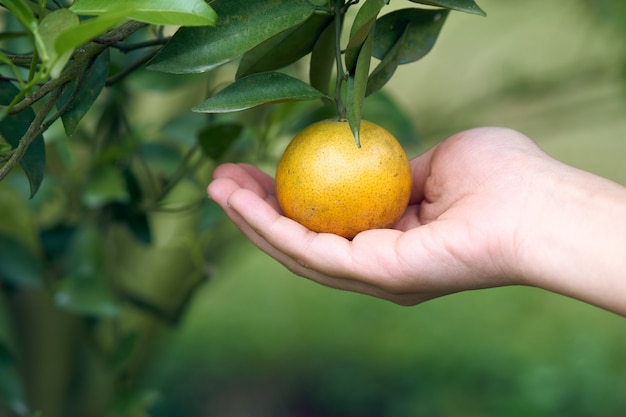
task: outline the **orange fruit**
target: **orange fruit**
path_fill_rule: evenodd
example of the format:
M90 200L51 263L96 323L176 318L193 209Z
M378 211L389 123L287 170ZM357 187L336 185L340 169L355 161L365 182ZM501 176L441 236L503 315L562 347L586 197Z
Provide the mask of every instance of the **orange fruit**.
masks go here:
M285 150L277 166L276 177L276 196L285 215L313 231L338 234L348 239L365 230L390 227L399 219L406 209L410 194L412 178L408 159L404 150L390 132L372 122L362 121L359 134L361 147L357 147L353 134L347 121L326 120L310 125L295 136Z

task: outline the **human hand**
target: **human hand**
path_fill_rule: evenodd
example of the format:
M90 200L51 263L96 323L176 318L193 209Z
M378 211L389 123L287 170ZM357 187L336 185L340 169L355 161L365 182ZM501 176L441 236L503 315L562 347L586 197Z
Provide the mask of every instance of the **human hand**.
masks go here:
M533 285L604 305L603 294L594 294L575 277L577 270L566 266L565 261L577 251L559 253L561 241L547 242L562 235L567 239L576 239L566 233L579 220L575 202L567 199L579 193L558 193L565 177L594 187L603 179L592 178L549 157L528 138L515 131L499 128L480 128L458 133L412 161L413 189L409 204L404 214L392 229L363 231L350 241L336 235L312 232L294 221L283 216L275 196L273 179L249 164L225 164L216 169L207 193L254 244L297 274L327 286L371 295L403 305L411 305L460 291L508 285ZM535 243L543 241L555 252L548 256L543 255L548 251ZM563 279L569 272L572 282Z
M282 215L274 193L274 180L253 166L226 164L217 168L208 190L210 197L223 207L229 217L257 246L295 273L331 287L364 293L408 305L457 291L516 283L512 267L518 221L523 216L529 182L524 173L530 163L543 155L530 140L513 131L498 129L477 129L456 135L411 162L413 174L413 191L408 208L393 229L372 230L363 232L350 241L335 235L314 233Z

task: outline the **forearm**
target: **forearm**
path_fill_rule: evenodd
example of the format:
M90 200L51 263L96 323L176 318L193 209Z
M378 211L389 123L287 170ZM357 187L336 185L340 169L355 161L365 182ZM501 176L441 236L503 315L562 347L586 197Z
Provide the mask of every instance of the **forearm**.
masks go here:
M558 174L547 180L547 184L538 185L545 195L534 204L531 216L534 224L527 224L526 238L521 257L523 274L529 284L584 301L626 316L626 188L603 178L570 167L560 166Z

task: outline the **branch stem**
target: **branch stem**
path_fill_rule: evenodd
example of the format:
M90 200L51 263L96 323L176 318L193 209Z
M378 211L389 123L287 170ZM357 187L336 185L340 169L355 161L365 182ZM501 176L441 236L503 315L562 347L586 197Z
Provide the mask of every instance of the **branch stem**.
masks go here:
M335 97L334 97L339 120L346 120L346 109L343 103L342 94L342 86L345 79L345 73L342 62L341 43L341 38L343 23L343 17L345 12L344 5L344 0L335 0L334 7L335 31L335 50L336 72Z

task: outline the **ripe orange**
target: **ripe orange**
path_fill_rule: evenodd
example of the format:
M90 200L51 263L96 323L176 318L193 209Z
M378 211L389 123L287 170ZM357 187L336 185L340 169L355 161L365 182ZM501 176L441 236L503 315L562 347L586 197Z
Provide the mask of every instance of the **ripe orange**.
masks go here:
M360 128L360 149L356 143L348 122L333 120L326 120L310 125L295 136L284 152L278 164L276 174L276 196L285 215L314 231L332 233L351 239L359 232L370 229L390 227L398 220L407 207L411 186L411 173L408 158L402 147L387 130L371 122L362 121Z

